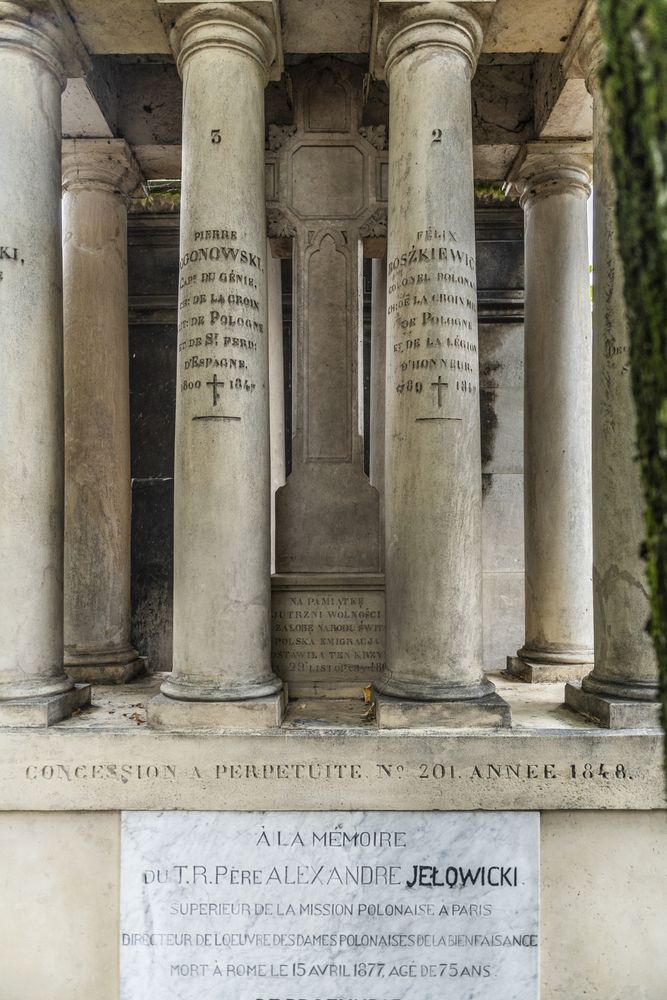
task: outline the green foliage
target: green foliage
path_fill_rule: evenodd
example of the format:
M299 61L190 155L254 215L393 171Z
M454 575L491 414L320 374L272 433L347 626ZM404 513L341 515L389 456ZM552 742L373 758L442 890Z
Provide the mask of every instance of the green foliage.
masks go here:
M620 249L624 267L626 305L628 313L633 391L636 403L638 448L647 505L646 515L647 531L646 555L652 607L651 631L658 658L663 695L663 722L667 722L667 0L598 0L606 57L601 73L601 83L610 118L610 143L618 193L617 212Z

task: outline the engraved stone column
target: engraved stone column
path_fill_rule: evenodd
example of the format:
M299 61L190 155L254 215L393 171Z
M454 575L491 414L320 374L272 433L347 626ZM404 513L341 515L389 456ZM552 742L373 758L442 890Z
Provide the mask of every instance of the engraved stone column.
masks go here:
M264 89L275 49L273 34L260 18L233 4L204 4L192 7L178 19L171 35L183 84L183 144L174 504L174 674L162 686L163 697L152 703L150 719L155 724L277 725L284 709L282 683L272 672L270 658L270 474L266 231L264 175ZM216 706L186 705L185 701L228 703Z
M385 443L384 439L385 409L387 287L387 262L385 257L372 260L371 327L371 374L370 397L370 459L369 464L370 482L378 491L380 499L380 521L383 529L384 518ZM381 568L383 568L383 552L381 551Z
M63 670L63 429L62 367L62 275L60 205L61 181L61 93L65 83L64 46L60 28L51 18L30 13L23 4L0 3L0 131L3 160L2 183L0 187L0 314L2 318L3 360L0 369L0 694L0 725L47 725L68 716L74 708L90 702L89 686L76 687Z
M566 704L610 728L659 724L657 659L647 630L650 606L645 564L640 554L645 532L643 516L644 505L636 447L636 429L629 360L629 334L623 296L622 265L618 249L615 209L616 196L607 137L607 115L596 74L602 57L599 29L589 6L589 30L578 56L594 101L594 217L593 486L593 567L595 646L595 667L579 685L566 685Z
M593 639L591 467L591 329L587 213L591 174L590 154L584 145L536 143L528 147L524 161L515 168L514 183L520 192L525 215L526 310L525 315L525 411L524 434L525 477L524 508L526 573L525 643L516 656L508 659L509 672L529 682L580 680L593 664Z
M386 550L386 675L377 685L380 726L435 725L459 726L508 724L510 712L482 671L481 467L471 105L471 81L483 36L477 19L459 7L439 1L415 7L389 24L380 40L390 92L389 212L388 243L385 522Z
M130 546L131 512L127 281L127 220L126 197L140 184L139 170L124 140L88 139L63 142L63 226L65 405L65 665L72 678L100 683L121 683L136 675L144 665L130 641Z

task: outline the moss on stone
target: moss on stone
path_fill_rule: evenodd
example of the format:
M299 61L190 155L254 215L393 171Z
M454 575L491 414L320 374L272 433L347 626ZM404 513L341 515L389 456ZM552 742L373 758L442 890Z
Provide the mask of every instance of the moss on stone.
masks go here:
M667 721L667 0L597 0L606 54L600 78L609 114L612 158L618 193L616 209L629 325L632 380L637 413L637 437L646 503L646 556L652 608L650 628L658 658L663 697L663 723Z

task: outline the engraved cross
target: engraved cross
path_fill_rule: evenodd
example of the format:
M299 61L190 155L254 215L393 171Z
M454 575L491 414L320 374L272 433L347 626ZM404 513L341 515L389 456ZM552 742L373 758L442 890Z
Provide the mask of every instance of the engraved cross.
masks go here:
M442 390L448 387L448 383L443 381L441 375L438 376L438 381L430 384L432 387L437 388L438 396L438 407L441 408L442 406Z
M213 380L206 383L208 386L212 386L213 390L213 406L216 406L218 401L218 394L221 388L224 384L224 382L220 382L217 378L217 374L213 374Z

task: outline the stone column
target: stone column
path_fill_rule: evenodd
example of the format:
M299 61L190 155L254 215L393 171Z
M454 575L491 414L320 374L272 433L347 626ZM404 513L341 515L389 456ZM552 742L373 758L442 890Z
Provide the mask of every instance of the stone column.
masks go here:
M278 725L282 714L284 697L281 680L272 673L270 657L270 470L266 234L264 171L264 89L275 49L273 34L259 17L234 4L204 4L191 7L178 19L171 35L183 84L183 143L174 504L174 672L162 686L163 697L152 704L149 717L154 724ZM187 705L183 702L227 702L227 706Z
M483 36L477 19L461 7L437 1L412 8L389 22L379 41L390 91L387 335L385 522L386 550L386 676L377 684L379 725L501 725L509 722L509 710L482 671L481 465L471 104L471 81Z
M586 13L590 23L578 57L594 101L594 237L593 270L594 277L593 426L593 556L595 667L579 685L566 685L566 704L610 728L659 724L657 660L646 628L651 609L644 561L640 554L645 535L643 495L636 452L636 427L629 361L629 334L623 296L622 264L619 253L615 209L616 196L607 137L607 115L597 75L602 58L601 40L592 5Z
M382 535L384 534L385 418L386 340L387 296L387 261L385 257L372 259L371 326L370 434L369 478L371 483L378 491L380 500L380 519ZM381 546L380 559L380 569L384 569L384 552Z
M275 495L277 490L286 483L285 448L285 400L283 342L283 320L281 270L281 259L272 256L270 242L267 238L266 258L267 262L268 329L270 408L271 495L271 571L275 571Z
M508 658L508 672L530 682L580 680L593 664L592 530L591 493L591 320L587 215L591 176L590 152L584 143L538 143L528 146L524 160L515 170L514 183L520 192L525 216L525 418L524 422L525 628L525 642L516 657Z
M139 170L124 140L84 139L63 142L63 217L65 440L65 532L64 617L65 667L72 678L100 683L123 683L137 674L144 666L130 642L130 586L131 494L128 353L127 196L140 184Z
M60 210L61 172L61 95L66 76L60 29L49 17L31 13L23 4L0 2L0 134L2 138L3 166L0 190L0 311L3 334L3 358L0 374L0 725L47 725L68 716L74 708L90 702L90 687L76 687L63 668L63 425L62 368L62 274Z

